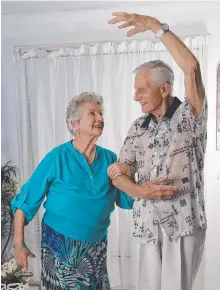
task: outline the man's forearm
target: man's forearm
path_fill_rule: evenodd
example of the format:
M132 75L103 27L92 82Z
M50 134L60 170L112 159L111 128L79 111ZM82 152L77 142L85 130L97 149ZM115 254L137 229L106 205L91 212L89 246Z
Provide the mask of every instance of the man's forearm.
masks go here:
M166 47L178 65L184 72L184 81L187 99L191 105L193 110L193 114L197 117L199 116L203 106L203 102L205 97L205 92L202 80L199 62L193 54L179 38L175 34L170 31L163 33L163 35L159 38ZM159 31L161 24L158 20L154 18L151 23L151 30L155 33Z
M116 178L117 179L112 180L113 185L122 191L123 191L128 195L132 197L140 197L139 194L138 185L137 185L126 175L121 175Z
M189 74L199 66L198 60L197 59L193 54L186 46L175 34L170 31L168 31L163 34L160 38L161 41L166 47L178 65L183 71L185 74L189 73ZM154 18L154 22L153 20L150 28L153 33L157 33L160 30L161 22Z
M115 179L112 180L113 185L123 191L128 195L132 197L138 198L151 199L168 199L174 195L178 189L176 186L163 185L163 183L167 181L167 177L161 178L156 180L152 180L142 185L138 185L133 182L132 181L128 176L124 175L120 175Z

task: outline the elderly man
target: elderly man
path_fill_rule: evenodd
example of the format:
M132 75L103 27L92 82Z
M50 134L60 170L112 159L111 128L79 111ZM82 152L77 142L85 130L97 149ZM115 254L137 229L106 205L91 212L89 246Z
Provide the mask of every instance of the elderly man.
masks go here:
M128 36L149 30L153 32L157 38L161 40L184 73L186 97L183 102L172 96L172 91L174 76L172 69L166 64L159 60L147 62L135 69L135 91L134 100L139 102L145 115L137 119L131 127L120 153L120 163L115 163L109 167L108 172L113 181L114 185L132 196L137 197L137 189L149 181L149 199L136 198L133 207L133 236L140 244L140 262L138 284L138 290L190 290L199 266L203 252L206 227L206 220L204 208L203 185L203 171L207 129L207 102L201 76L200 67L197 59L178 37L169 30L169 26L152 17L134 14L122 13L113 13L114 18L108 22L112 24L125 21L119 28L134 26L128 32ZM177 194L166 200L156 199L150 193L160 189L160 185L151 184L151 180L160 178L167 175L166 184L175 184L178 188ZM136 178L136 184L123 173L127 172L126 163Z

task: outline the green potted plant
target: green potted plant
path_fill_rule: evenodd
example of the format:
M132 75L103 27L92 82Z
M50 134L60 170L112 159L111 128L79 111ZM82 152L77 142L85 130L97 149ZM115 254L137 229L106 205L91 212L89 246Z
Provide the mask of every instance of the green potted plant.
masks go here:
M5 165L1 166L1 239L2 243L1 260L3 264L7 259L7 250L10 244L12 238L13 232L13 215L10 204L12 199L16 193L17 188L17 184L16 177L17 170L16 166L11 165L13 164L9 160Z
M10 247L13 234L13 214L11 208L11 199L15 196L17 189L17 182L16 178L17 170L16 166L12 165L11 161L8 161L5 165L1 166L1 238L2 242L1 261L2 264L1 269L1 289L9 290L10 289L28 289L28 282L30 278L33 274L29 272L24 271L14 258L12 258L8 261L8 251Z

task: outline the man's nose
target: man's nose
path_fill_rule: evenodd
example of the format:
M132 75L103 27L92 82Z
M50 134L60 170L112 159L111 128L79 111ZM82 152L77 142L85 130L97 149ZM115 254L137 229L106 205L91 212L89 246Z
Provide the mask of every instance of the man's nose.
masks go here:
M134 99L135 101L139 101L141 97L139 93L135 93L134 95Z

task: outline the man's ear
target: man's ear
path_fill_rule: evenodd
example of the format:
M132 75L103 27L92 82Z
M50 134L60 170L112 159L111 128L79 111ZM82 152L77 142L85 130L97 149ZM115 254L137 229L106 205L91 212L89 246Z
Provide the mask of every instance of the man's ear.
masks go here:
M160 90L162 98L166 98L171 95L171 89L169 84L167 83L165 83L160 86Z

